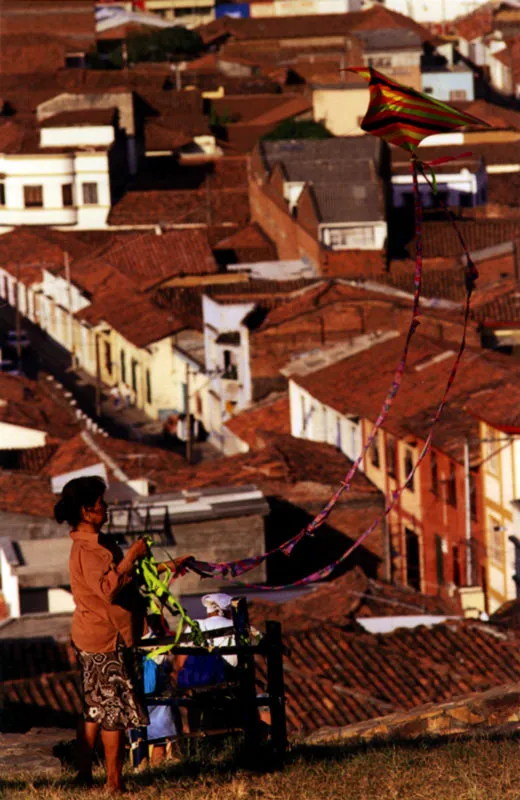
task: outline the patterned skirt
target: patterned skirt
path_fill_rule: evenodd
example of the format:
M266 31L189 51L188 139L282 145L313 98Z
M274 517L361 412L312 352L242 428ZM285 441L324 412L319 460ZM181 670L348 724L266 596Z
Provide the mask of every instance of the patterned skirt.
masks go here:
M125 646L122 642L118 642L116 651L105 653L89 653L75 648L81 671L83 698L83 716L86 721L100 723L102 730L124 730L149 724L136 657L132 649Z

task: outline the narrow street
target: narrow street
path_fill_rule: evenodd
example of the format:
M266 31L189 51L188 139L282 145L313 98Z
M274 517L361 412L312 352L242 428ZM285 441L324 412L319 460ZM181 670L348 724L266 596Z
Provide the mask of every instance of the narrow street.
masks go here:
M101 388L101 415L96 415L96 391L95 378L81 369L73 370L70 354L46 333L27 319L22 318L21 328L26 331L31 342L31 353L27 355L25 369L29 377L34 378L41 372L50 374L72 394L77 403L77 407L87 415L111 436L158 447L164 447L161 422L152 420L137 408L115 408L109 394L109 387L102 383ZM0 342L5 339L7 332L15 329L15 312L12 307L4 305L0 310ZM217 453L212 446L205 443L195 443L193 462L197 462L207 458L215 457ZM185 448L183 443L166 448L184 456Z

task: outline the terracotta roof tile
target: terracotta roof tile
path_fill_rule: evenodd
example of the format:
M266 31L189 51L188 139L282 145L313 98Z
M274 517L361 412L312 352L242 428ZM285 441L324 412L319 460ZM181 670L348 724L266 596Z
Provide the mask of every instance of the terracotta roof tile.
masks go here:
M510 242L520 237L520 220L514 219L467 219L457 220L458 225L470 252L486 249L505 242ZM462 255L460 242L452 224L448 222L440 222L426 220L423 225L423 250L425 258L458 256ZM414 243L410 241L409 248L414 255Z
M277 260L277 253L275 245L264 232L257 223L251 223L245 227L220 241L214 247L214 252L227 251L235 261L237 263L252 263L264 261L273 261Z
M66 399L53 389L47 381L34 381L27 378L0 373L0 421L46 432L49 437L61 440L76 434L80 427L74 413L74 409L67 403Z
M171 277L189 275L206 275L218 272L218 268L208 243L206 233L198 228L163 232L160 236L153 233L141 233L127 234L120 237L116 235L106 245L101 247L95 257L113 267L134 283L143 292ZM91 253L84 262L80 260L74 264L74 273L78 274L86 268L94 258Z
M309 392L311 396L340 412L352 414L374 421L378 415L403 349L404 337L401 335L326 368L305 376L295 376L293 380ZM436 402L440 402L449 371L455 357L456 345L443 345L416 334L412 341L401 389L385 422L385 429L399 436L410 434L410 408L414 409L415 420L422 420L422 426L413 425L413 434L425 439ZM502 393L496 387L511 381L511 368L518 374L518 369L500 354L467 349L462 360L450 397L450 407L465 408L472 398L485 389L494 388L492 393L498 409ZM350 377L347 384L344 379L347 370ZM433 445L439 446L436 437Z
M457 600L447 600L437 597L425 595L408 588L380 582L367 577L360 568L356 567L335 580L316 585L306 594L280 602L264 601L256 599L252 603L251 617L254 623L258 625L269 619L281 622L285 635L314 629L322 623L356 629L355 620L376 617L401 616L412 616L424 614L441 615L460 615L461 609Z
M130 479L139 478L146 478L153 482L158 475L168 474L186 466L182 457L172 452L112 437L104 438L90 434L96 445L106 453ZM92 466L99 463L100 459L98 454L92 450L81 435L77 435L60 445L55 453L42 470L41 475L48 478L54 477L74 470Z
M226 428L231 431L234 435L251 448L253 448L266 443L262 436L263 432L269 432L291 434L289 400L287 394L280 397L270 398L247 409L233 416L226 424Z
M50 481L43 477L8 471L0 470L0 511L11 513L26 514L48 518L53 516L53 509L56 502L56 497L51 490Z
M116 112L116 108L98 109L85 109L70 111L63 111L45 119L40 122L40 127L65 127L88 126L110 126L114 124Z
M114 225L154 225L158 224L165 225L199 224L211 226L229 223L239 226L249 222L249 194L247 190L223 189L209 192L204 190L182 191L169 190L129 191L113 206L109 216L109 224Z
M462 38L469 42L480 39L493 32L493 9L491 5L487 4L482 7L467 15L454 20L452 25L456 33Z

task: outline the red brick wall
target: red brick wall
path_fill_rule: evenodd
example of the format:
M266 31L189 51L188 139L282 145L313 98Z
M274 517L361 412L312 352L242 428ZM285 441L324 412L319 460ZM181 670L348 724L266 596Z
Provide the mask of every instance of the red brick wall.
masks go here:
M276 245L280 259L293 260L305 257L318 267L321 263L321 249L318 239L317 222L312 204L305 197L300 213L303 223L293 218L288 211L283 195L283 177L279 171L275 171L271 181L267 181L259 153L255 150L251 159L251 175L249 190L252 220L257 222Z
M438 468L439 488L437 497L432 491L431 478L431 451L427 455L419 471L419 479L423 512L423 549L424 593L431 594L446 591L446 585L451 582L467 585L472 577L466 575L465 512L465 499L464 466L455 462L456 476L456 508L447 502L447 480L450 470L450 457L440 452L436 452ZM476 519L472 519L471 532L476 541L476 579L481 581L485 556L482 499L483 495L480 474L476 476L477 486L477 512ZM437 577L435 534L445 539L448 545L448 553L443 556L445 587L439 587ZM458 581L456 573L457 550L458 552Z

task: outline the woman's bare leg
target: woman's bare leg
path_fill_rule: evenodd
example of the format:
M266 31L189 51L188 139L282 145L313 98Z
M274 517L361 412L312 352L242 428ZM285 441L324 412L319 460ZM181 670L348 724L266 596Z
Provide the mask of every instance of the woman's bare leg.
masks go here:
M83 782L87 784L92 782L92 767L93 755L99 731L99 723L88 721L81 719L78 725L77 734L77 744L78 748L77 759L77 765L78 771L77 782Z
M113 731L101 729L101 735L105 757L107 776L107 786L114 792L122 792L122 784L121 779L123 763L123 742L124 732L120 730Z

